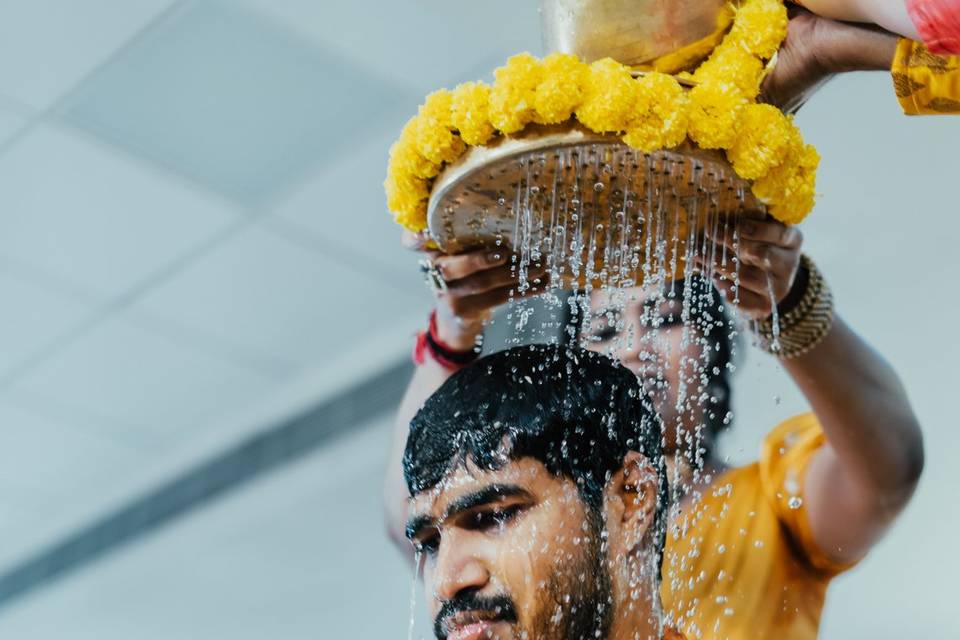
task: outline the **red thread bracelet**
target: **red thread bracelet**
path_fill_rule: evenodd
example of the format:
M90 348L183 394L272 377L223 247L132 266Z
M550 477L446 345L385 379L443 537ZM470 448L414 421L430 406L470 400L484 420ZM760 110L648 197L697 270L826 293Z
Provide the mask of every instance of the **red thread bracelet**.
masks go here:
M417 333L413 354L413 360L415 364L420 365L424 364L427 353L438 364L450 370L458 370L478 357L477 351L472 348L468 350L458 350L451 347L440 339L437 334L436 317L436 310L430 313L428 330Z

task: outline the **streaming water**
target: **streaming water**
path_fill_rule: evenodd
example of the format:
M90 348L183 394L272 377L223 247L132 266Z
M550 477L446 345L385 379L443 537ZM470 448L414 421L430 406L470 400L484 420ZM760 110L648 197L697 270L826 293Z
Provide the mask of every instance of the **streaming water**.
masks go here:
M408 627L408 636L407 640L413 640L414 631L416 616L416 594L419 587L419 581L422 564L422 552L418 549L414 555L414 565L415 569L413 581L411 589L410 600L409 620Z
M664 432L677 441L668 464L672 505L668 536L677 541L718 515L699 508L707 496L728 497L731 487L717 485L705 470L706 438L732 422L728 393L715 382L736 369L741 321L735 316L741 293L740 214L748 195L708 163L645 154L626 148L601 148L589 145L528 154L515 160L517 181L500 193L491 209L505 223L494 245L511 253L510 267L516 279L504 316L507 345L541 342L576 344L617 358L637 374L642 389L662 416ZM724 576L689 575L697 556L670 552L663 559L662 580L676 596L670 625L685 627L694 638L702 628L720 628L722 621L694 619L697 583L707 579L721 584ZM631 577L631 595L653 588L659 578L649 569ZM541 548L524 548L525 563L566 546L559 538ZM773 311L774 349L779 348L779 322L773 283L768 275L766 286ZM412 640L415 593L411 597L409 640ZM799 496L790 497L789 509L800 508ZM558 603L555 615L557 625L564 616ZM724 591L712 594L727 605ZM721 343L728 351L721 363Z

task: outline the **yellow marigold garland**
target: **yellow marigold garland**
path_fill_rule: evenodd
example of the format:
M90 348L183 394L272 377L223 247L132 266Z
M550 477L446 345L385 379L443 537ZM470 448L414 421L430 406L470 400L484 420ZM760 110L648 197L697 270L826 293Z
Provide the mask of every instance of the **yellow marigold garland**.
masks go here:
M785 163L773 169L766 175L754 182L752 190L761 200L767 204L771 215L787 224L798 224L813 206L815 197L814 177L821 157L812 145L802 145L802 149L795 155L791 155Z
M426 214L431 182L445 164L457 160L468 147L486 144L496 135L509 135L523 130L530 123L559 124L573 117L593 132L622 134L624 143L646 153L678 146L686 137L705 149L723 149L737 174L754 182L752 190L775 218L792 225L801 221L813 207L818 154L812 146L805 145L792 120L774 107L755 103L767 62L775 53L786 36L788 16L782 0L746 0L736 11L730 30L706 61L692 74L678 74L697 83L687 92L673 76L651 71L634 80L630 68L608 58L587 65L572 55L552 54L541 61L528 54L515 55L496 71L494 84L464 83L452 91L438 91L430 95L392 147L385 186L389 206L399 224L416 232L426 228Z
M478 146L486 144L494 135L496 130L490 121L490 99L491 89L481 83L468 82L460 85L454 91L451 104L451 123L459 132L464 142L472 146Z
M711 81L711 79L722 79L731 84L748 100L754 100L759 93L760 86L763 75L764 65L760 58L755 57L743 48L738 46L724 46L717 48L703 64L693 74L692 79L699 84Z
M515 133L521 130L534 119L534 112L536 97L536 91L543 74L541 62L528 53L512 56L504 67L495 70L495 79L490 98L490 123L503 134Z
M590 75L590 68L575 56L567 54L555 53L544 58L542 65L542 80L535 90L534 107L535 121L541 124L557 124L567 121L579 105L583 102L584 90Z
M465 144L458 134L453 131L452 116L452 93L445 90L439 90L429 95L426 101L420 108L414 129L417 148L421 155L430 162L438 165L444 162L454 162L465 150Z
M630 146L647 153L660 149L675 147L684 141L688 130L688 95L674 77L658 72L651 72L640 78L636 83L638 88L636 108L623 141Z
M765 104L750 104L745 107L737 124L737 135L733 144L727 151L727 157L737 174L746 179L755 180L768 174L772 170L784 163L790 154L799 153L803 148L800 134L790 119L775 107Z
M589 77L587 81L582 103L576 111L576 117L580 123L597 133L618 133L626 130L632 121L636 112L639 90L638 84L632 76L629 67L608 58L591 63Z
M741 5L736 11L732 28L723 44L741 47L757 58L769 59L774 55L786 37L788 25L788 14L785 5L779 0L751 0Z

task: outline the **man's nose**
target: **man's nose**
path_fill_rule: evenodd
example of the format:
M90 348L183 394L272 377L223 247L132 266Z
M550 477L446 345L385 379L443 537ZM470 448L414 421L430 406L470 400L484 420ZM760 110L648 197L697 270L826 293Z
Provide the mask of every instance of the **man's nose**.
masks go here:
M453 535L444 540L440 547L435 567L435 575L436 583L434 591L437 599L441 601L448 601L464 590L482 590L488 583L490 579L490 573L483 559L473 552L471 543L466 536L459 536Z

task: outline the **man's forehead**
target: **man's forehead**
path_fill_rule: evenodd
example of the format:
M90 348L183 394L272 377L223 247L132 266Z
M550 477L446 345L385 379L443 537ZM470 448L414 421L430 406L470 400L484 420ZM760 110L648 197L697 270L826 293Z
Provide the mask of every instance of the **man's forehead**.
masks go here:
M437 485L414 496L411 501L411 507L413 512L428 514L438 517L443 514L450 504L462 497L494 485L513 485L525 490L529 494L536 495L546 490L547 486L556 480L539 461L531 458L507 461L500 469L490 470L479 468L469 458L465 463L456 465Z

